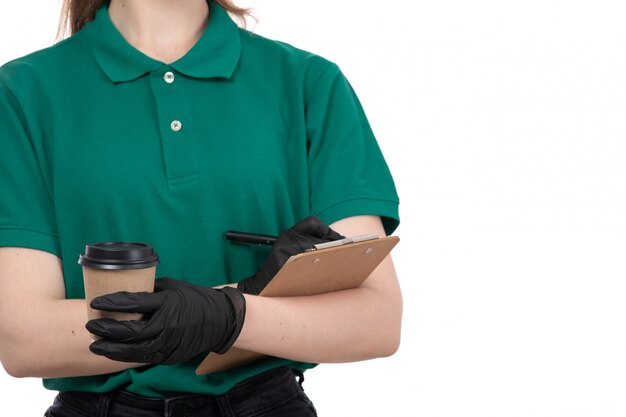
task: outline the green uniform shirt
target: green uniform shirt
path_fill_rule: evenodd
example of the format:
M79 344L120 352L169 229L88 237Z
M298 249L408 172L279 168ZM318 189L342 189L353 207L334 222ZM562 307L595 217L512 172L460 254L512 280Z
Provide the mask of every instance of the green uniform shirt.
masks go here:
M311 214L328 223L350 216L370 214L381 216L388 235L398 226L398 197L391 176L356 94L336 64L319 56L239 28L218 4L211 2L208 28L187 55L169 65L144 55L125 40L109 19L107 3L98 10L96 19L73 36L52 46L6 63L0 70L0 246L27 247L47 251L62 259L67 299L84 299L81 267L77 262L87 243L102 241L133 241L153 244L161 259L156 274L207 286L235 282L253 274L262 264L270 248L230 244L223 236L227 229L275 235ZM252 366L198 377L193 373L203 354L185 363L171 366L154 365L101 376L44 379L47 389L103 392L122 387L134 393L158 397L178 392L221 394L240 381L281 364L306 370L314 365L273 358Z

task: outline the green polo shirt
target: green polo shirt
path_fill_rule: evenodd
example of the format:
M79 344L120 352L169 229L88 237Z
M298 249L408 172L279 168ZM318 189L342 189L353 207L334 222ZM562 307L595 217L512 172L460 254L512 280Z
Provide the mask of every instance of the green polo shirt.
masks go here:
M206 286L235 282L254 273L262 264L270 248L230 244L223 236L228 229L275 235L311 214L328 223L353 215L381 215L388 235L398 226L398 197L387 166L355 92L335 63L311 53L239 28L217 3L210 3L209 25L197 43L185 56L170 65L148 57L129 44L111 22L106 2L98 11L95 20L64 41L9 62L0 68L0 246L28 247L50 252L62 259L67 299L84 299L81 267L77 262L87 243L102 241L134 241L151 243L161 257L156 276L166 276ZM281 365L304 369L315 365L273 358L254 365L198 377L193 373L204 354L185 363L171 366L154 365L101 376L44 379L47 389L103 392L122 387L135 393L156 397L180 392L220 394L248 377Z

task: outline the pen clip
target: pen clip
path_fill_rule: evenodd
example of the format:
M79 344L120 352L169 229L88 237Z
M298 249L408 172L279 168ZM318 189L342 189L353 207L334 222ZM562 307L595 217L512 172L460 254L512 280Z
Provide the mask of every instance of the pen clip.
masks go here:
M379 236L375 234L364 234L366 235L361 235L349 238L346 238L338 240L316 244L310 249L308 249L304 252L308 252L318 250L326 249L339 246L371 240L379 239Z

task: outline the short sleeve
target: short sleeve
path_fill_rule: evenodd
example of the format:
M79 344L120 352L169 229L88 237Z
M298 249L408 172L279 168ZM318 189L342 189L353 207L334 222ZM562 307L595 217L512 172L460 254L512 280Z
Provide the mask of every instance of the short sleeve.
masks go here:
M399 225L399 200L392 176L358 98L351 85L338 66L331 62L317 79L310 91L306 111L311 214L317 216L328 224L346 217L361 215L377 215L381 217L386 234L390 235Z
M60 257L60 249L51 194L45 183L29 130L26 115L8 84L9 77L4 68L0 68L0 246L12 246L32 248L50 252Z

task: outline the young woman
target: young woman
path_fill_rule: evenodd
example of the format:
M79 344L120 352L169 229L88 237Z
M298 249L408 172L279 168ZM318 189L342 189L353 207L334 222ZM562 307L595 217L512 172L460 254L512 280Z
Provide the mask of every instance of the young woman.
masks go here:
M314 406L302 391L302 372L318 363L356 361L391 355L399 347L402 299L392 262L389 256L358 289L314 296L274 298L255 296L271 277L266 265L281 252L297 252L312 241L336 239L338 235L389 234L399 225L398 198L391 176L356 94L337 65L321 56L252 33L237 26L228 13L243 17L245 12L227 1L187 0L98 0L87 2L66 0L72 37L0 66L0 320L0 360L11 376L43 377L46 388L60 391L47 416L205 415L210 416L315 416ZM112 310L143 310L146 320L134 322L89 322L88 329L104 338L92 344L87 329L81 265L76 262L88 242L135 241L152 243L160 256L159 277L155 294L107 295L92 306ZM222 372L196 377L194 370L208 352L222 352L233 346L270 355L272 359ZM270 253L269 248L229 244L223 237L228 229L282 235Z

